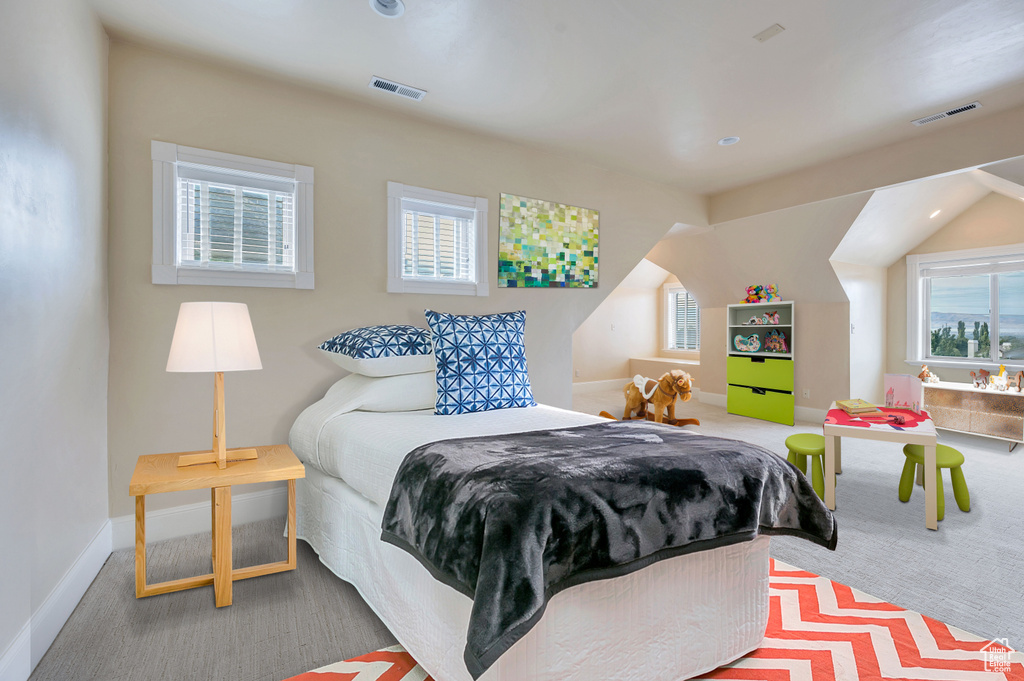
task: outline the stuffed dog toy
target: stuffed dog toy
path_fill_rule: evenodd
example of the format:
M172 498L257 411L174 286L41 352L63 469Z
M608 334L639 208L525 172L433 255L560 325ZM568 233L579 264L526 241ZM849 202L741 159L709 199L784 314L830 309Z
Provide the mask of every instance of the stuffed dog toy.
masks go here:
M683 402L690 400L692 391L691 376L682 370L673 370L661 376L657 381L637 375L624 389L626 404L623 420L629 420L635 410L637 418L646 418L648 406L652 404L655 422L663 423L666 410L669 419L675 421L674 405L678 396Z

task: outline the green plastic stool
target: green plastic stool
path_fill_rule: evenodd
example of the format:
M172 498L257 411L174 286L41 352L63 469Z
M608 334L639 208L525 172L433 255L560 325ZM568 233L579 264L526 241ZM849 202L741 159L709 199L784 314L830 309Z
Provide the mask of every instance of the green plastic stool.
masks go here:
M811 468L811 476L812 486L815 492L820 498L824 499L824 483L823 462L825 450L825 441L822 435L810 433L800 433L788 437L785 442L786 446L789 451L787 460L795 465L805 474L807 473L807 456L812 457Z
M965 512L970 511L970 496L961 467L965 460L963 455L958 450L938 443L936 451L936 477L937 517L941 521L944 517L945 505L941 469L946 468L950 469L951 482L958 507ZM899 484L899 499L903 502L909 501L914 486L916 466L924 464L924 449L922 445L907 444L903 449L906 458Z

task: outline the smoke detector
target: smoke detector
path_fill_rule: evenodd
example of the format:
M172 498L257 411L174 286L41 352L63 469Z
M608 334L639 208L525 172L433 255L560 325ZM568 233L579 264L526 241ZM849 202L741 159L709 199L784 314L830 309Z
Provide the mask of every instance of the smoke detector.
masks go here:
M369 87L407 98L417 101L421 101L427 92L423 90L378 77L374 76L369 83Z
M369 0L371 8L380 15L389 18L396 18L402 15L405 10L405 6L402 0Z
M911 121L913 125L920 126L953 116L980 108L982 105L977 101L951 109L927 116Z

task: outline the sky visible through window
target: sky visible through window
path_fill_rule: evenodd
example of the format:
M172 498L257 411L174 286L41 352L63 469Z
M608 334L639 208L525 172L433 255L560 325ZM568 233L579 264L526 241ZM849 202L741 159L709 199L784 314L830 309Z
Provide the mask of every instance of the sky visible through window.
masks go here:
M931 352L932 356L965 357L974 356L986 359L990 357L991 341L989 334L991 323L990 276L998 276L999 298L999 358L1003 360L1024 360L1024 272L1012 272L993 275L938 277L930 279L930 312Z

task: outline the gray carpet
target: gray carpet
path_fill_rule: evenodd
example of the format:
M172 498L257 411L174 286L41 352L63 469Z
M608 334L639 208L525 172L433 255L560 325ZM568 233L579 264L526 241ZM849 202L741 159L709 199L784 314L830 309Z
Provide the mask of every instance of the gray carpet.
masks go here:
M396 641L353 589L325 568L305 542L299 542L299 570L234 583L234 606L214 609L212 587L136 600L134 596L134 554L130 549L113 553L32 677L30 681L174 679L178 680L275 681L392 644ZM897 485L904 458L898 446L861 440L843 440L844 469L837 486L839 543L835 553L793 538L772 539L772 556L990 639L1007 637L1012 648L1024 649L1024 489L1024 446L1009 454L1005 444L987 439L941 434L939 440L960 449L966 457L964 470L973 503L970 514L958 510L946 479L946 516L935 533L924 528L924 491L916 486L910 503L898 502ZM702 419L698 432L752 441L784 455L784 438L795 432L820 432L820 424L802 423L793 428L726 414L723 409L692 402L681 405L676 415ZM151 545L149 555L151 583L210 571L208 533ZM241 526L234 530L235 566L284 559L283 520ZM575 408L592 413L607 410L617 414L622 405L621 391L579 396Z
M212 586L137 600L134 596L134 550L113 552L29 681L172 681L276 681L396 643L394 638L351 586L339 579L324 566L306 543L299 541L298 570L234 582L232 607L215 609ZM210 533L150 545L148 554L150 583L210 572ZM240 526L233 529L235 567L286 559L283 519Z

